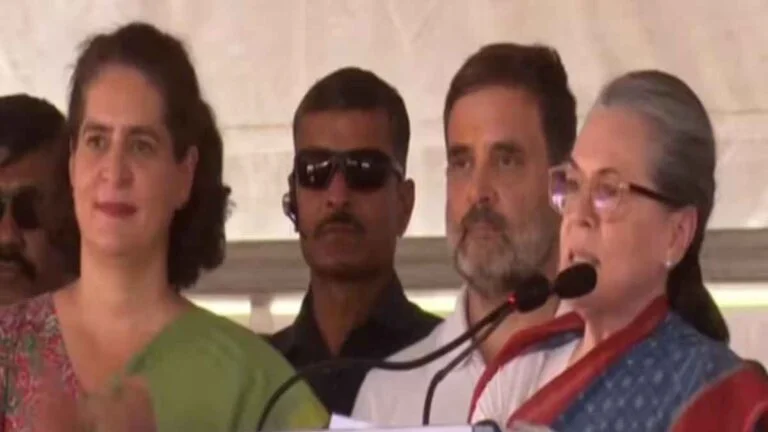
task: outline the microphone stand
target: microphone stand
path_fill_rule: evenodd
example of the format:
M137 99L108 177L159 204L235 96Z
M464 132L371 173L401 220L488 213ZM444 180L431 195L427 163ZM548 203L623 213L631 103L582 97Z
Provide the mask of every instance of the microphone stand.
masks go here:
M552 286L553 294L562 299L576 298L587 294L594 289L597 276L593 267L587 264L579 264L566 269L557 276ZM506 316L502 316L482 335L474 340L471 344L454 359L441 369L437 371L431 380L428 387L423 410L422 425L428 425L430 420L431 406L437 386L444 380L446 376L483 343L500 324ZM546 302L546 298L539 298L540 303L531 302L529 310L535 309L542 305ZM535 296L531 296L529 300L535 300Z
M515 311L527 312L536 309L544 304L553 292L559 293L558 280L569 281L583 276L584 270L591 272L591 285L587 286L583 283L575 285L578 289L587 288L587 292L594 287L596 277L594 269L586 265L578 271L577 265L557 277L555 287L551 287L549 282L543 275L535 274L519 285L527 287L523 290L516 290L515 295L500 305L458 337L444 346L416 359L398 362L375 359L345 358L328 360L303 368L278 387L268 400L262 413L257 426L257 432L262 430L270 413L282 395L289 390L292 385L313 373L331 368L336 369L355 367L375 368L394 371L416 369L444 356L474 337L489 325L494 324L498 326L502 320ZM473 349L482 342L482 338L469 346ZM465 357L471 350L465 350L459 357ZM483 339L490 335L492 330L483 335ZM451 361L450 369L455 367Z
M357 367L374 368L396 371L408 370L418 368L444 356L472 338L490 324L499 323L517 308L517 302L513 299L499 306L470 328L463 334L444 346L419 358L400 362L393 362L376 359L344 358L328 360L314 364L304 368L288 379L278 387L266 403L257 427L257 432L262 431L268 417L281 396L286 392L297 382L314 373L328 369Z
M436 372L429 383L424 403L422 419L422 425L428 425L430 420L431 408L435 392L437 387L448 375L452 371L462 362L472 354L501 324L507 316L501 316L499 319L491 323L487 329L481 334L465 349L454 359L445 366Z

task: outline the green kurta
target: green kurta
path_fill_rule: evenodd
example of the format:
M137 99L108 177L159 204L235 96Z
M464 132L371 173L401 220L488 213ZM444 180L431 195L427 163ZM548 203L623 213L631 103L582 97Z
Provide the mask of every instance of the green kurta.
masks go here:
M137 355L128 365L126 374L143 376L148 382L157 423L157 432L209 432L213 431L254 432L265 404L277 387L295 372L284 358L259 336L245 328L227 319L196 307L181 316L158 335L143 352ZM303 381L284 394L269 416L264 429L272 431L327 428L328 414Z

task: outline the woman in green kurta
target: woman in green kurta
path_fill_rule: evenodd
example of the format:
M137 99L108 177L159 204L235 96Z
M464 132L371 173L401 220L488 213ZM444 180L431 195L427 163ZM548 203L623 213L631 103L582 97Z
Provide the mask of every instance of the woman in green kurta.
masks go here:
M146 378L152 398L158 431L184 430L189 431L243 431L256 432L257 423L270 396L293 372L287 362L264 341L255 338L252 332L201 309L192 309L174 322L128 365L125 373ZM326 414L320 403L315 401L308 387L303 383L279 399L278 404L267 418L265 430L280 431L326 427Z
M232 322L199 309L179 293L196 282L201 271L215 268L224 260L224 223L230 190L222 181L223 143L210 108L202 98L195 71L181 42L149 25L135 22L87 41L76 63L71 82L68 127L69 155L60 206L67 218L57 221L59 242L67 251L76 280L61 289L0 310L0 382L3 432L75 431L78 411L86 411L89 422L110 432L129 430L137 424L160 431L254 431L267 399L293 372L287 362L258 336ZM327 414L304 383L287 393L270 416L269 430L321 428L327 425Z
M293 372L287 362L262 339L236 324L191 305L170 323L121 369L116 372L103 386L89 391L85 389L68 355L55 305L55 294L44 295L0 310L0 338L2 342L3 366L0 371L4 404L0 429L6 432L143 431L255 431L267 399ZM268 418L265 430L280 431L324 427L328 421L325 410L302 382L284 395Z

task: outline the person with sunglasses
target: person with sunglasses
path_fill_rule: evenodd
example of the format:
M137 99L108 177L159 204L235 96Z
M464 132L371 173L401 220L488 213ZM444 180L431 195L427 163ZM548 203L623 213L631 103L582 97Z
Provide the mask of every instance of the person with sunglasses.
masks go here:
M728 349L728 326L702 281L699 256L715 193L715 138L707 112L696 94L679 78L657 70L629 72L608 84L598 96L567 162L550 170L550 203L563 217L560 233L560 268L586 262L597 270L597 288L585 297L566 301L573 311L545 324L531 329L525 337L511 337L478 383L470 419L493 419L510 430L523 425L545 426L559 432L595 430L625 431L762 431L758 423L768 412L768 383L753 366ZM513 359L544 355L534 375L538 391L522 403L509 397L510 363Z
M64 214L54 232L77 279L61 288L0 310L0 429L5 432L98 430L185 431L255 431L269 397L295 371L264 339L243 326L194 305L182 294L207 270L216 269L225 257L225 225L230 189L223 181L223 141L212 110L205 100L193 65L181 40L147 23L133 22L87 39L74 65L68 106L68 161L59 181L66 187L61 205ZM276 405L265 423L265 430L317 429L327 426L328 415L306 384L300 382Z
M559 216L548 204L547 169L564 160L571 150L576 134L576 101L568 85L567 73L556 50L546 46L496 43L484 46L470 56L454 75L447 93L443 114L446 158L446 229L455 269L465 282L453 313L431 335L394 356L398 360L412 359L444 346L510 298L516 291L528 288L522 282L536 273L554 279L557 262L557 237ZM475 382L510 335L553 317L558 309L557 299L553 297L538 310L522 314L515 313L500 322L478 348L460 361L436 388L432 402L425 400L432 379L468 346L459 347L454 353L421 368L406 372L372 371L366 379L355 406L354 417L377 424L392 426L412 426L424 424L462 424L466 421ZM530 390L530 362L523 362L515 369L519 378L509 388L524 398Z
M396 242L406 231L414 205L414 182L406 177L406 164L410 135L409 119L403 100L395 89L371 72L353 67L344 67L317 81L304 96L294 115L293 132L295 155L287 193L283 202L285 212L297 230L303 255L310 270L309 288L295 322L272 336L271 341L296 368L339 357L360 357L382 359L426 336L440 321L408 301L394 268ZM366 370L358 368L314 373L307 380L330 412L349 415Z
M0 97L0 305L5 305L29 298L63 285L70 276L65 271L61 254L51 243L49 222L59 213L52 200L55 194L56 163L63 153L63 136L65 125L65 119L62 113L48 101L25 94L14 94Z

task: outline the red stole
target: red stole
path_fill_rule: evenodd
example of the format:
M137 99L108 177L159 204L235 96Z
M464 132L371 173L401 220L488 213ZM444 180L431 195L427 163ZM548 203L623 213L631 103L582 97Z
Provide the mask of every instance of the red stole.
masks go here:
M669 310L667 296L659 296L627 326L614 334L598 345L585 356L547 384L510 416L507 422L508 427L517 421L550 426L575 400L584 391L615 362L635 346L647 338L663 322ZM671 426L674 432L728 431L749 432L760 418L768 423L768 380L749 366L745 365L706 387L686 405ZM584 322L574 313L570 313L543 325L524 330L510 338L497 357L490 363L478 382L471 404L470 415L474 412L478 399L493 376L505 365L527 349L558 334L583 330Z
M520 420L535 424L551 424L564 411L569 407L573 400L607 369L612 364L637 344L646 339L666 317L668 310L668 304L666 296L661 296L656 299L628 325L607 338L565 371L547 384L517 410L508 420L508 424Z
M768 431L768 379L745 364L742 368L703 390L683 412L673 424L673 432L729 431L738 432L753 432L756 425L761 427L758 431Z
M563 373L548 383L514 413L508 420L508 425L519 420L534 424L550 425L592 381L601 375L605 369L635 345L650 335L663 320L668 312L668 304L666 296L659 296L627 326L609 337ZM477 383L470 407L470 415L475 410L477 401L488 383L498 370L528 348L562 332L583 331L584 323L577 313L572 312L542 325L521 331L509 339L498 355L488 366Z

